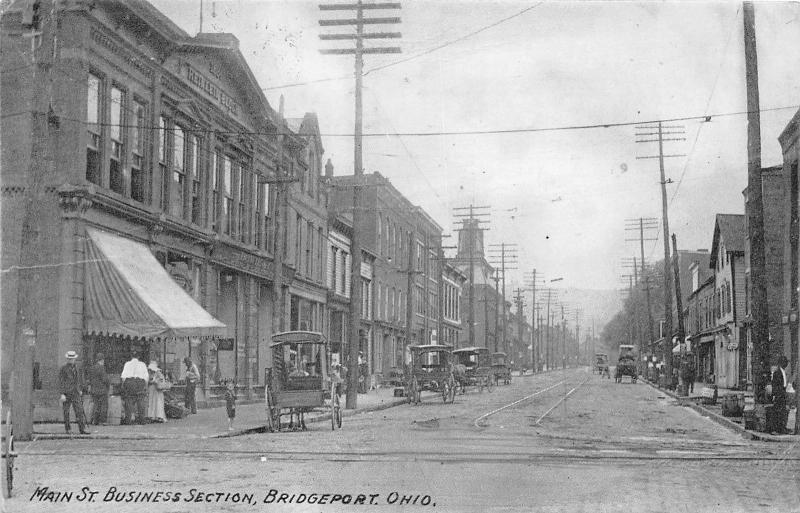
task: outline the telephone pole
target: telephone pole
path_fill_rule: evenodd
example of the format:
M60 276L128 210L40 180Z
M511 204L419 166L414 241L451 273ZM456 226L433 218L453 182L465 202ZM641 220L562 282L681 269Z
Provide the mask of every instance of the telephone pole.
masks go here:
M748 200L747 205L748 233L751 248L750 257L750 264L752 288L751 304L753 319L753 349L752 372L754 379L754 393L757 401L764 396L762 392L769 378L769 337L766 272L765 267L764 226L761 169L760 101L759 97L757 54L754 3L746 0L743 5L745 61L748 121L747 137L748 171Z
M536 373L538 368L538 358L536 338L537 331L536 326L536 317L538 310L536 298L536 286L544 281L543 276L539 275L537 277L537 271L535 267L529 275L525 277L530 281L528 285L531 289L532 293L531 324L531 355L532 373Z
M361 319L361 215L361 188L363 184L363 167L362 142L363 112L362 99L364 54L394 54L402 52L399 47L364 47L364 40L396 39L401 37L401 33L379 32L365 33L364 25L400 24L401 19L397 17L379 17L365 18L364 10L396 10L401 8L401 3L365 3L361 0L357 0L356 4L319 4L320 11L355 11L355 18L345 19L326 19L318 21L320 26L327 27L355 26L356 33L320 34L320 39L324 41L355 41L355 48L337 48L319 50L324 55L355 55L355 112L354 147L353 226L351 240L351 293L349 309L349 347L347 363L348 375L348 383L345 408L352 409L357 408L358 365Z
M524 328L525 322L523 309L525 305L524 302L523 289L518 288L514 290L515 294L514 300L517 307L519 343L521 347L517 349L517 356L522 357L522 350L524 347ZM521 361L517 364L521 366Z
M502 287L502 303L501 312L503 321L502 328L502 343L504 350L508 351L507 336L506 294L506 271L518 269L517 267L510 267L506 264L518 264L517 260L518 256L516 248L517 244L502 243L498 244L490 244L490 248L500 248L489 250L495 260L488 262L492 265L501 265ZM496 261L499 256L500 260Z
M490 206L476 206L471 204L467 207L459 207L452 209L456 212L463 212L468 211L468 213L453 213L454 217L461 219L457 223L462 227L454 230L459 232L459 249L456 261L463 262L465 259L469 267L468 272L469 289L468 294L468 338L470 347L475 346L475 335L474 331L475 321L475 306L474 267L476 260L476 240L480 234L482 241L482 232L489 229L480 227L482 223L488 223L488 221L480 218L491 215L487 210L491 208ZM461 252L462 237L466 237L467 253L466 260Z
M648 334L647 339L647 346L651 349L654 333L654 329L650 296L650 286L649 277L646 272L646 263L644 253L644 245L645 241L654 241L659 239L653 236L652 232L658 230L658 219L653 217L640 217L637 219L626 219L625 231L638 231L640 237L625 240L631 242L639 241L640 253L640 260L641 270L640 274L641 280L644 284L644 288L646 295L647 321ZM645 231L648 232L646 237Z
M671 379L672 371L671 355L672 347L671 343L673 327L672 310L672 289L670 268L670 251L668 213L668 202L666 190L666 183L672 183L671 178L668 182L665 176L664 158L686 157L684 154L664 154L664 141L684 141L686 137L663 137L667 135L684 135L685 131L683 126L676 125L664 126L660 120L656 126L649 125L636 127L637 130L647 130L647 132L636 132L637 137L657 137L653 139L637 139L635 143L643 143L658 142L658 155L635 157L639 159L658 159L659 164L662 204L662 219L664 254L664 317L665 327L664 346L662 352L663 363L665 366L666 376Z

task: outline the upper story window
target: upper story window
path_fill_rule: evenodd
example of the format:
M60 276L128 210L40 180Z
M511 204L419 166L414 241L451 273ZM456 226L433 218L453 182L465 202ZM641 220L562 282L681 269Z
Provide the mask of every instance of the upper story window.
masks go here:
M169 132L167 128L168 122L164 116L159 117L158 133L159 149L158 148L159 174L162 180L161 195L161 209L167 210L169 203L168 195L170 178L168 174L169 165L167 161L169 136Z
M212 199L210 207L210 220L211 226L214 231L218 230L219 216L220 186L218 162L222 161L220 156L216 150L210 154L210 161L209 168L211 175L211 179Z
M170 187L169 212L176 217L184 217L184 210L186 179L186 133L182 127L176 125L173 131L172 166L172 183Z
M110 114L109 133L111 141L111 150L109 162L109 185L112 190L120 194L124 194L126 178L123 171L123 159L124 153L123 134L125 97L125 93L120 89L116 87L111 87L111 93L109 110Z
M145 185L143 163L144 157L144 133L146 109L144 104L138 101L134 100L133 105L133 125L130 131L131 161L131 167L130 190L131 198L140 202L144 202L145 194Z
M238 237L241 242L248 243L249 242L248 218L246 204L248 197L248 193L249 185L253 182L250 178L250 173L248 169L244 167L236 166L237 171L236 173L238 181L238 204L237 217Z
M189 164L188 173L192 176L191 199L191 221L196 224L200 225L202 216L202 197L201 190L204 171L199 156L202 146L202 141L195 136L190 138L189 153Z
M231 161L228 156L223 156L223 166L222 170L223 178L223 192L222 219L221 219L223 231L226 235L230 235L232 231L233 213L232 215L233 205L233 169Z
M102 185L100 168L101 169L100 155L101 141L100 116L101 116L101 78L89 73L87 81L87 125L88 135L86 159L86 171L85 176L88 181L98 185Z

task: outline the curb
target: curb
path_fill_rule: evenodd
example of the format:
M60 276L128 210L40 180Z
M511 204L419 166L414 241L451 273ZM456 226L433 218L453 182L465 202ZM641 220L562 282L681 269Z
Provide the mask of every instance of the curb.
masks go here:
M665 394L678 401L679 405L689 407L703 416L739 434L746 439L768 442L780 442L794 440L791 438L786 438L794 435L772 435L748 430L742 425L731 420L696 403L689 398L679 396L673 392L659 387L648 380L642 379L642 381L657 391Z

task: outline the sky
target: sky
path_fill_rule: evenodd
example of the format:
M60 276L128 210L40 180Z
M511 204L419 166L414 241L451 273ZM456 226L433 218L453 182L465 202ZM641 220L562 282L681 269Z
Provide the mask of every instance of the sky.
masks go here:
M679 249L711 248L715 213L744 213L742 193L747 181L746 117L740 113L746 110L742 8L740 2L543 2L455 0L404 0L399 14L402 24L374 29L400 31L403 39L388 42L402 47L402 54L365 56L364 98L365 172L380 171L413 203L425 209L455 239L453 209L472 205L492 207L486 243L516 243L519 264L507 273L509 292L534 268L547 280L560 278L558 286L597 289L622 288L622 259L640 255L638 243L626 242L625 219L662 216L658 160L636 158L658 154L656 143L637 144L635 126L500 133L496 131L614 124L710 115L711 122L692 120L677 123L686 134L665 143L665 153L687 156L666 159L670 231L676 234ZM320 28L317 20L337 16L318 9L318 2L266 0L203 1L204 32L232 32L240 41L240 48L274 109L284 95L286 116L299 118L306 112L317 112L325 149L338 175L353 173L354 80L352 56L320 55L319 49L344 46L319 39L321 33L345 32L353 28ZM782 164L778 137L800 105L800 3L755 2L761 110L763 167ZM151 0L154 5L192 36L200 30L201 0ZM660 241L647 241L644 255L649 262L664 257ZM369 15L394 16L397 12L375 11ZM660 227L650 237L661 238Z

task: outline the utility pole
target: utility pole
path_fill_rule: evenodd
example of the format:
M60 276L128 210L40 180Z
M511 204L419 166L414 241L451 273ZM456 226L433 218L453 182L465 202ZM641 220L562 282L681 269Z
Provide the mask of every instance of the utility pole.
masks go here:
M525 322L523 309L525 305L524 304L523 289L517 288L515 291L515 296L514 300L517 307L518 323L519 345L520 343L521 348L524 348L524 326ZM517 355L522 358L522 352L518 349L517 349L518 353ZM520 365L521 365L521 362L516 362Z
M42 22L38 8L30 2L23 13L22 30L30 30L21 35L31 40L31 69L30 154L22 198L22 217L19 259L16 279L17 295L16 328L13 341L13 362L10 395L12 404L11 415L14 438L21 441L31 440L33 431L33 365L36 339L40 335L36 319L40 291L46 286L46 276L36 265L43 262L43 223L46 218L44 208L48 203L45 190L54 162L53 143L60 131L60 121L52 110L52 79L50 70L55 63L52 57L56 34L55 6L48 21L52 35L49 45L45 45L41 30ZM84 361L89 361L84 353Z
M580 365L580 323L581 319L582 311L581 309L576 309L575 314L575 319L576 325L575 329L576 349L576 367Z
M500 323L499 321L500 309L499 300L500 296L499 289L499 284L500 278L497 274L491 278L495 281L495 314L494 319L495 323L494 330L494 353L499 351L498 343L499 339L499 327Z
M475 289L474 284L475 246L476 238L489 228L481 228L481 223L489 222L479 218L491 215L486 211L492 207L488 206L475 206L471 204L467 207L459 207L452 209L457 212L468 211L468 214L455 213L453 217L460 218L461 228L454 230L459 232L459 254L456 258L460 261L465 260L461 254L461 236L467 237L467 261L469 266L468 273L469 288L468 295L468 321L469 327L468 338L470 347L475 346L475 336L474 332L475 320Z
M684 141L686 137L673 137L665 138L664 135L685 135L684 127L675 125L671 126L664 126L660 120L655 127L651 125L645 126L637 126L636 130L656 130L656 132L640 132L635 135L639 137L646 137L657 136L657 139L638 139L636 143L658 142L658 155L637 157L637 159L658 159L659 163L662 204L662 219L664 254L664 317L665 327L664 346L662 352L663 362L668 379L671 379L672 372L671 353L671 342L673 326L672 311L672 290L669 265L670 257L669 243L668 202L666 190L666 183L672 183L671 178L668 182L665 176L664 158L686 157L684 154L664 154L663 142L668 141Z
M551 289L547 288L547 293L546 321L547 321L545 336L545 363L547 370L551 370L550 349L550 311L551 293Z
M561 353L562 361L562 369L566 369L566 357L567 353L566 348L566 321L563 303L561 306L561 313L562 335L562 355Z
M743 6L745 61L748 121L747 135L748 171L748 200L747 204L748 234L750 241L750 264L752 288L751 304L753 319L753 347L752 374L754 378L754 394L757 401L764 396L762 392L769 377L769 335L767 293L767 282L765 268L764 227L761 166L760 106L754 4L750 1L744 1Z
M364 26L368 24L397 24L401 21L399 17L382 17L364 18L364 10L394 10L402 8L400 3L365 3L361 0L357 0L356 4L319 4L320 11L355 11L356 19L334 19L320 20L319 25L323 27L356 26L356 33L321 34L320 39L324 41L355 41L355 48L340 48L319 50L324 55L355 55L355 107L354 152L353 223L351 242L351 293L349 309L349 337L350 341L347 361L348 375L348 383L345 408L352 409L357 408L358 366L358 359L360 340L361 312L361 198L361 188L363 184L362 136L363 120L362 93L363 83L363 54L394 54L402 52L399 47L364 47L364 39L396 39L401 37L401 33L365 33Z
M682 303L679 260L679 254L677 248L677 243L676 236L673 232L672 236L673 254L673 266L675 285L676 304L678 319L678 328L677 335L680 353L680 362L683 366L685 357L685 333L684 322L682 312ZM679 374L679 382L682 382L683 377Z
M638 232L638 238L627 238L626 241L631 242L638 242L640 251L640 262L641 270L639 274L641 283L643 283L646 296L647 320L647 330L646 344L649 349L652 346L654 330L650 294L649 277L647 273L646 263L644 253L644 245L645 241L655 241L659 239L652 235L652 231L658 230L659 224L658 219L653 217L640 217L625 220L626 224L625 229L626 232ZM644 355L645 339L640 341L640 357ZM648 233L646 238L645 229ZM634 259L634 269L636 263Z
M415 288L413 275L415 274L414 263L414 244L413 246L414 237L413 232L409 231L408 236L407 287L408 291L406 299L406 345L412 345L412 326L414 315L414 311L413 296Z
M536 293L537 279L543 282L543 276L537 276L537 271L535 267L527 278L530 280L529 285L531 289L532 293L531 324L531 356L532 372L536 374L538 367L538 359L536 339L536 316L538 311L538 307L536 299Z
M500 264L502 276L502 306L501 310L503 322L502 329L502 343L504 350L508 351L507 336L506 294L506 270L514 270L518 267L508 267L507 264L514 264L518 263L516 249L517 244L502 243L498 244L492 244L489 246L497 249L490 249L490 253L493 253L494 261L488 262L493 265ZM500 260L498 263L496 259L499 256Z

